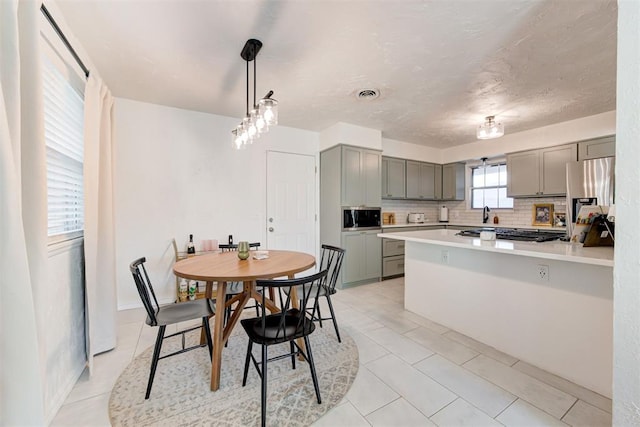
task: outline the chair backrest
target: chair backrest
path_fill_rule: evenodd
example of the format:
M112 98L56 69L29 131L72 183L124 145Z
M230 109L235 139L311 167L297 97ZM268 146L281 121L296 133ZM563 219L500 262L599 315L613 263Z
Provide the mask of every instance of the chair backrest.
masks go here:
M223 253L224 252L237 251L238 249L238 245L236 244L219 244L219 247ZM250 250L259 248L262 245L258 242L253 242L255 243L249 243L249 246Z
M157 326L157 321L156 314L159 310L159 305L144 265L147 258L143 257L133 261L130 265L130 270L133 276L134 281L140 297L149 317L150 326Z
M186 259L187 257L185 253L184 252L181 254L178 249L177 243L175 239L176 238L172 238L172 244L174 252L174 262L176 262L182 259Z
M299 307L306 307L310 299L314 299L314 304L317 304L318 296L321 285L325 281L327 274L327 269L309 276L291 279L271 280L256 280L256 287L261 288L262 298L258 303L263 307L261 311L261 325L263 332L269 327L269 337L276 340L286 341L292 338L296 338L313 330L313 320L304 309L292 311L292 289L296 288L298 299L300 303ZM268 295L267 288L277 288L281 312L269 315L264 307L266 295ZM267 316L270 320L267 324Z
M328 270L328 273L326 281L326 286L328 290L332 292L335 288L340 272L346 250L338 247L323 244L322 248L320 264L319 270Z

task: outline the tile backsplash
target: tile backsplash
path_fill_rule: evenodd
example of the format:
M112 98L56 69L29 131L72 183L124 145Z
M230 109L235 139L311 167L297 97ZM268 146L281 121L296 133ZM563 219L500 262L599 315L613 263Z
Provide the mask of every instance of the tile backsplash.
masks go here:
M473 224L482 222L482 209L467 209L467 201L447 201L443 202L431 201L401 200L382 200L382 212L395 212L396 224L403 224L407 222L407 215L412 212L424 213L429 223L438 223L439 210L442 205L449 207L449 222L456 223L466 223ZM532 210L534 204L549 203L554 204L554 212L566 212L566 197L545 197L540 198L520 198L514 199L514 209L491 209L489 223L493 224L493 217L497 215L499 219L499 225L514 227L532 227Z

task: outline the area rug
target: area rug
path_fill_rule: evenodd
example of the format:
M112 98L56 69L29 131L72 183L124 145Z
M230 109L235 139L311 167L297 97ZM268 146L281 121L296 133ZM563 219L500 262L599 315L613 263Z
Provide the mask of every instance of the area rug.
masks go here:
M223 350L223 356L220 389L215 392L209 391L211 364L207 347L201 348L159 361L150 398L144 399L153 347L148 348L128 365L118 379L111 393L109 404L109 415L112 426L195 426L204 425L227 426L259 426L261 421L260 387L261 381L254 367L250 364L247 385L242 388L242 377L248 340L241 326L237 325L230 338L228 347ZM308 426L341 401L353 382L359 366L357 345L346 332L341 330L342 343L338 343L333 328L318 326L310 338L323 404L317 403L308 364L298 360L294 371L289 358L268 363L267 414L267 426ZM180 348L180 336L164 341L162 355ZM269 357L288 352L288 344L269 347ZM187 346L199 339L199 332L191 332L187 337ZM254 345L254 355L259 358L260 347Z

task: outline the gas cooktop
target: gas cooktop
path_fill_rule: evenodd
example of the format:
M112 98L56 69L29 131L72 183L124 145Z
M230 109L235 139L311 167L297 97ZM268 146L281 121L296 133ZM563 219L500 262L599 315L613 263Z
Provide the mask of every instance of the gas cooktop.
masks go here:
M563 237L565 233L546 231L526 230L503 228L480 228L476 229L463 230L456 234L458 235L472 237L479 237L481 231L496 231L496 239L535 242L543 242L557 240Z

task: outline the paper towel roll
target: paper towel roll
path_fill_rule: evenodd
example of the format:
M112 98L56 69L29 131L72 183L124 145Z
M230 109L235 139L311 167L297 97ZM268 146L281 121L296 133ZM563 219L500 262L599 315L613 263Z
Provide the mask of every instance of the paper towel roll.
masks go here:
M443 205L440 209L439 221L442 222L448 222L448 209L447 207Z

